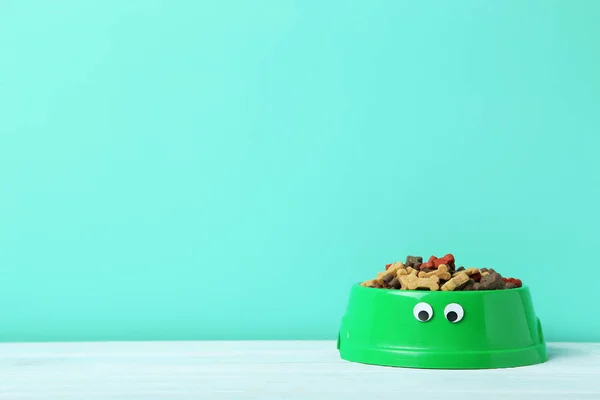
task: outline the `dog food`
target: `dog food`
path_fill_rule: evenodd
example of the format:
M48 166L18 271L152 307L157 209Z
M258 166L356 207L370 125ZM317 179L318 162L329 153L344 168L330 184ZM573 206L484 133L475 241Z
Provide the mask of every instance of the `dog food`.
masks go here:
M470 279L466 272L462 271L457 274L457 275L453 277L444 284L441 289L443 291L454 291L466 285Z
M423 258L419 256L408 256L406 260L405 264L407 267L411 267L417 269L419 269L423 261Z
M451 275L450 275L448 266L445 264L441 264L438 268L427 272L422 270L419 272L418 277L423 278L427 278L432 276L436 276L440 280L444 280L446 281L451 279Z
M422 256L408 256L405 262L398 261L385 265L385 270L377 273L375 278L362 282L361 286L372 288L379 288L399 290L459 291L513 289L522 287L522 280L515 278L504 278L493 268L475 268L455 267L455 258L451 253L441 257L431 256L424 264Z
M412 274L405 275L399 275L400 285L401 283L401 289L408 290L416 290L420 289L433 291L437 291L439 288L439 277L434 276L427 278L420 278Z

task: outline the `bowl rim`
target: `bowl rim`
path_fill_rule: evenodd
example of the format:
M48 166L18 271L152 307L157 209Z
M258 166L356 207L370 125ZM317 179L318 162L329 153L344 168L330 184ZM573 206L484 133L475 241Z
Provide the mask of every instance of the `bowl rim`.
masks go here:
M438 293L455 294L468 295L488 293L500 293L513 292L528 291L529 287L524 284L521 287L510 289L478 290L460 291L443 291L439 290L435 291L425 290L408 290L385 288L373 288L359 285L363 282L359 282L352 285L353 287L357 287L361 290L375 290L380 291L386 293L406 293L433 294Z

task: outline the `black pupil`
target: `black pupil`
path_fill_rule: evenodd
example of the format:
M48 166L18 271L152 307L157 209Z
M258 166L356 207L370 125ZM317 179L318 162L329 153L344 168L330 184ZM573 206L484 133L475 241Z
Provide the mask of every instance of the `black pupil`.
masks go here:
M458 314L456 312L452 311L450 311L446 316L449 321L452 322L456 321L458 317Z
M423 310L418 313L418 317L420 321L427 321L429 319L429 315L427 311Z

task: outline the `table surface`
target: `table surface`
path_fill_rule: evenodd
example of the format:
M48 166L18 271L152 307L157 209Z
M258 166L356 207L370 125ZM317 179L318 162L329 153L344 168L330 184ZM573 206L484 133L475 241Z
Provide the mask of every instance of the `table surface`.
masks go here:
M543 400L562 399L600 399L600 343L548 343L550 361L540 365L508 369L460 371L444 370L424 370L370 366L343 361L339 357L334 341L254 341L250 342L137 342L22 344L0 344L0 400L34 399L55 400L122 399L126 400L155 399L165 400L196 399L224 400L229 399L278 399L343 400L396 399L411 397L419 400L440 399L512 399Z

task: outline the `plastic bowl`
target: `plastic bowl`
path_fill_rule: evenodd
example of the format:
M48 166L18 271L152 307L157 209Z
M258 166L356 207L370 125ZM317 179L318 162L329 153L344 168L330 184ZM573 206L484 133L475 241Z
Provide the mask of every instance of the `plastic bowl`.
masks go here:
M445 369L482 369L516 367L544 363L547 359L546 347L540 322L535 314L529 289L525 287L503 290L442 292L369 288L355 284L351 290L346 312L342 319L337 345L341 358L348 361L386 366Z

